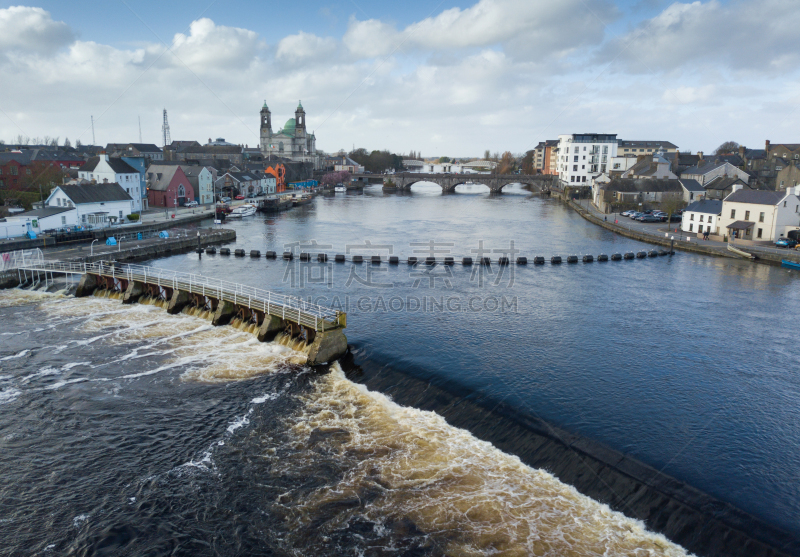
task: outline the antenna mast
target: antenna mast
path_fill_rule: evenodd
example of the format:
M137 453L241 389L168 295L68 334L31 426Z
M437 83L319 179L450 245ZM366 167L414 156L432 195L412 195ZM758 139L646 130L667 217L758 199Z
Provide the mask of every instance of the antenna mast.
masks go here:
M163 110L163 124L162 128L163 144L163 148L171 144L170 132L169 123L168 125L167 111L165 107Z
M96 142L95 137L95 132L94 125L93 116L92 114L91 119L92 135L93 139L92 143L94 146Z
M141 119L139 115L138 119L139 127L139 141L140 143L144 142L142 140L141 123Z

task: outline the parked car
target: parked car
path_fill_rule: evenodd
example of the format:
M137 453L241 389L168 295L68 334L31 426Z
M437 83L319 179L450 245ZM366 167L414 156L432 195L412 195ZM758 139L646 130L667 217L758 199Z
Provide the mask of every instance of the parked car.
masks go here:
M775 242L776 247L784 248L792 248L796 247L799 243L795 240L790 238L781 238Z
M221 199L223 203L229 203L231 200L231 198L226 196L224 197L221 198Z
M630 217L635 211L633 210L627 210L619 214L622 216Z
M676 214L672 214L670 218L670 222L681 222L682 220L682 215L678 213L674 213Z
M643 215L643 213L639 212L633 212L627 216L635 220L639 217Z
M647 223L661 222L660 218L654 216L652 215L644 214L635 219L640 222Z
M245 198L245 196L240 194L240 195L235 196L235 199L238 200L244 200Z
M192 208L196 207L200 204L197 201L193 200L188 202L185 205L185 207Z

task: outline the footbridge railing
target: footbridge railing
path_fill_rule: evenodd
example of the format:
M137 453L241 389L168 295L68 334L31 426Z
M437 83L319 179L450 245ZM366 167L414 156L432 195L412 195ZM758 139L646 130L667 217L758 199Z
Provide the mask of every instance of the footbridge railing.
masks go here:
M112 265L104 262L90 263L76 263L34 260L20 261L16 267L18 271L43 274L90 275L111 279L113 284L129 284L135 282L187 293L230 303L236 306L250 308L321 332L346 326L346 313L311 303L303 299L209 277L160 268L137 265Z

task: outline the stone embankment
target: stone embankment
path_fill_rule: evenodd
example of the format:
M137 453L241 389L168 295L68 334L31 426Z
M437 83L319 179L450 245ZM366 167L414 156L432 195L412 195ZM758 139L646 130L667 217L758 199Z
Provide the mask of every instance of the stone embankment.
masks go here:
M566 204L577 212L585 219L597 225L626 237L636 240L668 247L672 246L676 250L741 260L742 257L721 247L698 242L672 241L669 238L626 228L599 218L586 208L563 196L557 195ZM773 253L757 248L741 247L741 249L757 256L752 261L758 263L774 265L780 265L782 260L790 260L800 263L800 254L787 250L781 253Z
M161 239L156 239L152 242L141 242L137 245L129 247L122 246L119 250L105 251L91 255L86 255L73 258L72 261L91 263L99 261L122 261L126 262L148 260L195 250L199 247L204 247L231 242L236 239L236 231L229 229L201 229L199 240L197 236L174 237Z

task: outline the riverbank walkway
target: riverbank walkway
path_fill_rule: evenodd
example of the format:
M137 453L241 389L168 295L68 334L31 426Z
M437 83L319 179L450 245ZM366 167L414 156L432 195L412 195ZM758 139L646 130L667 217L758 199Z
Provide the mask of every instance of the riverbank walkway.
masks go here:
M607 229L638 240L663 245L670 245L674 239L674 249L723 257L742 259L743 256L729 250L729 245L756 257L755 262L778 263L783 259L800 262L800 251L762 246L745 245L712 240L703 240L695 234L682 231L679 223L642 223L616 213L604 214L588 199L575 201L567 199L566 203L586 219Z

